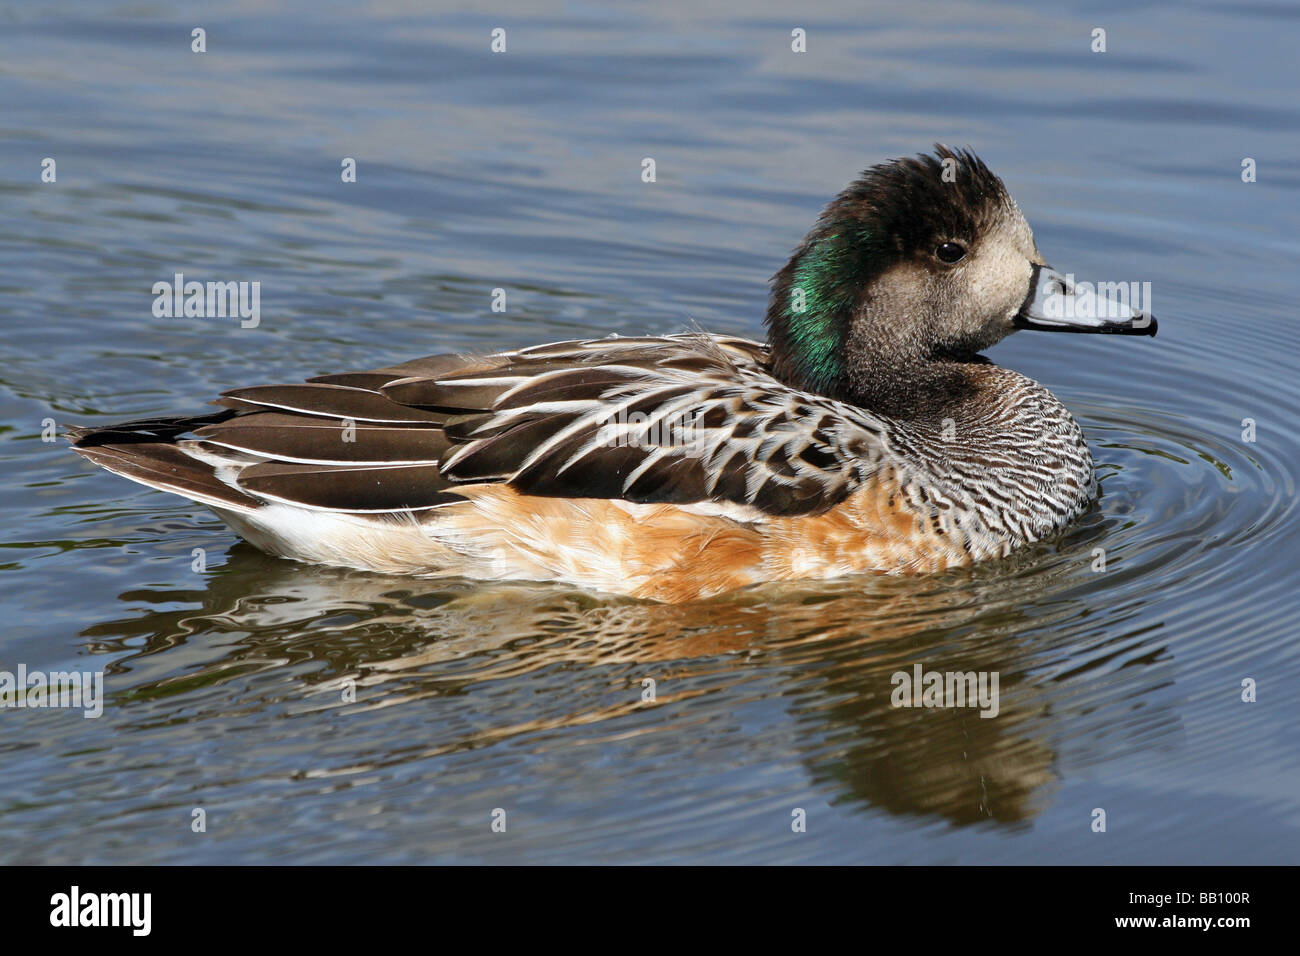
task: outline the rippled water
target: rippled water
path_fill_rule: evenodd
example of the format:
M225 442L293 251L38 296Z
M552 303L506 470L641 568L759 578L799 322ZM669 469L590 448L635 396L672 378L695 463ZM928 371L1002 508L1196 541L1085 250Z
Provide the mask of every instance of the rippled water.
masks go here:
M511 6L433 14L422 5L281 3L195 8L143 3L0 5L0 348L0 452L4 459L0 668L104 670L105 713L0 709L0 860L81 862L390 861L1297 862L1300 839L1296 472L1300 457L1297 327L1300 124L1293 50L1298 8L1275 4L1078 4L1064 13L1028 4L777 5ZM864 166L938 141L972 145L1009 182L1052 265L1083 278L1152 282L1159 339L1018 334L991 356L1048 384L1084 424L1102 477L1100 505L1063 537L966 573L760 588L678 608L613 599L556 585L432 583L277 562L240 542L205 510L96 470L41 434L43 420L89 423L196 409L222 388L377 365L433 352L506 347L578 335L705 328L760 336L766 282L827 200ZM153 318L151 286L178 271L203 279L261 281L262 322ZM891 674L914 666L1000 673L1000 714L891 707ZM358 182L340 183L341 157L357 158ZM189 52L192 27L207 29L208 53ZM507 29L507 53L488 52L492 28ZM792 28L807 29L809 53L790 52ZM57 159L57 183L39 182L45 156ZM506 314L489 311L495 287L510 295ZM642 158L656 159L657 183L640 181ZM1258 702L1241 702L1242 679L1258 681ZM1089 52L1095 27L1107 29L1107 52ZM1257 161L1258 182L1242 183L1242 158ZM207 810L207 833L191 832L193 808ZM493 809L507 811L507 833L490 832ZM1107 810L1107 833L1092 832L1093 808ZM807 811L807 833L791 832L793 809ZM192 571L192 549L206 549L208 570Z

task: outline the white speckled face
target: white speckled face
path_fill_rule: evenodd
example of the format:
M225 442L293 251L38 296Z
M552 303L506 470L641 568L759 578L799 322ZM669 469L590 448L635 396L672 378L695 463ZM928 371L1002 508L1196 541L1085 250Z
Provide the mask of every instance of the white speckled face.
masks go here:
M962 258L953 264L946 264L936 256L928 266L931 277L927 306L937 322L932 332L937 342L977 351L988 348L1014 330L1013 319L1029 294L1034 264L1044 264L1030 228L1014 201L991 211L979 233Z
M941 352L972 354L987 349L1014 330L1013 319L1029 295L1034 265L1043 263L1029 226L1014 201L992 207L984 217L973 242L953 237L937 236L914 257L883 272L872 284L869 299L855 331L877 344L889 341L898 343L896 355ZM941 256L951 257L955 244L962 254L955 262L945 262Z

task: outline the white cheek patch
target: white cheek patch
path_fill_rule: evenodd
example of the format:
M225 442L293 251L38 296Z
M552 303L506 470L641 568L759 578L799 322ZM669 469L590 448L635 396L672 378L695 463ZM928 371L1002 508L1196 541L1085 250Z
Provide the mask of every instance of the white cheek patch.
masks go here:
M1021 238L1005 229L981 242L966 272L966 293L967 314L978 318L983 325L991 316L1008 320L1019 310L1028 293L1032 266L1022 247Z

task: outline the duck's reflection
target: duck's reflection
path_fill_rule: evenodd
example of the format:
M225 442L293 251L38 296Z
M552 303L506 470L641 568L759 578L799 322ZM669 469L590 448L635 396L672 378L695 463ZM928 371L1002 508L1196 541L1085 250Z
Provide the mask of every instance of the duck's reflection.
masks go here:
M292 676L273 685L283 700L311 708L420 706L429 712L430 745L366 757L376 766L486 746L528 732L636 721L649 679L658 687L656 706L728 708L727 694L755 681L787 712L790 744L816 785L844 802L900 814L936 815L953 823L1023 821L1036 813L1056 776L1051 678L1042 668L1079 612L1076 603L1057 595L1029 619L1019 610L1034 582L1012 575L956 574L933 579L857 578L830 585L769 587L691 605L666 606L607 599L558 586L415 580L296 565L237 544L225 564L194 591L134 589L119 596L134 606L132 613L83 631L93 649L119 655L113 667L129 686L119 701L163 699L249 673L283 670ZM997 674L998 716L981 718L979 707L896 707L894 675L918 664L928 671ZM472 720L440 721L438 698L509 686L514 710L504 715L493 705L500 695L485 691ZM680 733L670 722L636 732ZM557 680L575 688L572 694L553 693ZM355 685L357 704L338 691Z

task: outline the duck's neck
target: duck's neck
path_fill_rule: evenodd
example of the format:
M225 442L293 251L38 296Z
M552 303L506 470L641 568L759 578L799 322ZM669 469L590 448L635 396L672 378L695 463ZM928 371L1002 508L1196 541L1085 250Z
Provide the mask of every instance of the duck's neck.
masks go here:
M846 358L842 400L898 420L923 422L962 417L962 408L978 397L984 380L979 371L989 364L982 356L971 354L937 354L913 326L899 320L904 303L892 303L887 299L883 302L867 302L862 313L850 324L844 345ZM869 314L878 308L886 314L880 316Z
M850 235L847 230L821 224L807 236L786 265L773 277L773 289L766 318L774 376L792 387L848 401L848 371L845 361L845 348L854 311L864 289L871 279L870 257L860 254L859 245L868 239L863 235Z
M974 396L977 380L974 370L987 361L976 355L936 355L920 324L904 320L925 307L923 303L911 300L910 283L889 281L892 274L873 270L861 247L865 237L815 233L809 236L775 278L767 317L772 375L789 386L840 400L900 420L940 420L952 416L953 409Z

